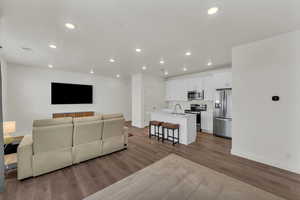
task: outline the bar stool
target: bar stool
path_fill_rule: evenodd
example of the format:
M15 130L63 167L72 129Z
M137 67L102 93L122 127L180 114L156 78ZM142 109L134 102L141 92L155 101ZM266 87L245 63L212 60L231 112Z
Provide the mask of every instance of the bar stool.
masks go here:
M179 124L165 123L162 124L163 131L163 135L164 135L162 140L164 143L165 135L165 129L167 132L167 140L172 141L173 145L178 144L179 144L179 126L180 128ZM176 138L174 132L177 131L177 136ZM172 135L169 134L170 130L172 130Z
M159 129L161 126L163 122L157 121L150 121L149 124L149 138L151 138L151 136L154 136L158 138L159 141L160 132L159 134ZM151 129L152 125L154 128L154 133L153 135Z

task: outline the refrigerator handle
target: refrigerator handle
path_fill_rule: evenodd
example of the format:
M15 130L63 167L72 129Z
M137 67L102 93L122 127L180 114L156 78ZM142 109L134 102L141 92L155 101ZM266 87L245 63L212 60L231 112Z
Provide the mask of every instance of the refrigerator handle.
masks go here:
M224 92L225 96L224 94L225 100L225 104L224 108L225 106L224 113L224 117L227 117L227 106L228 106L227 102L228 104L227 99L227 95L228 95L226 91L226 89Z
M216 120L225 121L232 121L232 119L230 118L225 118L215 117Z
M225 107L226 109L225 100L225 94L226 96L225 91L222 91L223 95L222 102L222 114L224 118L225 116Z

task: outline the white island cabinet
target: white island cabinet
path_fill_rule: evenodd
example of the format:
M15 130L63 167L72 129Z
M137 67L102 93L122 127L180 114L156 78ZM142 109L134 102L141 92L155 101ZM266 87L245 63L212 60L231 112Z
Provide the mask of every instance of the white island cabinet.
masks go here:
M151 115L151 120L152 120L171 123L178 124L180 125L179 132L179 143L183 144L188 145L196 141L197 130L196 129L196 115L192 114L173 114L168 112L162 111L158 111L156 112L152 112ZM177 136L177 132L175 132L175 136ZM154 131L153 127L151 131ZM160 132L162 131L161 129Z

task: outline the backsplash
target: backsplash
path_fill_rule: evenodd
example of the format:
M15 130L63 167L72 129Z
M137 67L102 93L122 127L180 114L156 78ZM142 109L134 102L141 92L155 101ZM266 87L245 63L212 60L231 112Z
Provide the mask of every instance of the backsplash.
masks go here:
M211 101L196 100L192 100L194 101L169 101L167 104L167 108L170 109L174 109L174 107L176 104L180 104L182 106L183 112L184 110L188 110L190 109L190 105L193 104L206 104L207 106L207 111L212 110L213 110L213 101L209 100Z

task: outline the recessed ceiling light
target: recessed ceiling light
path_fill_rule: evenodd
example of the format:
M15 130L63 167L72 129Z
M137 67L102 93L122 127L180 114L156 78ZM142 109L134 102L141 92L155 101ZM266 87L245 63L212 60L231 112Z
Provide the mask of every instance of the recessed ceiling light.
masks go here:
M75 25L70 23L66 23L65 26L69 29L75 29Z
M120 78L120 74L116 74L116 78Z
M53 49L56 49L58 47L56 45L52 44L50 44L49 47Z
M161 61L158 63L163 64L166 62L164 60L159 60Z
M146 70L148 68L146 66L142 66L142 70Z
M92 68L90 71L90 74L94 74L94 70Z
M138 48L134 51L139 52L143 51L142 50Z
M53 65L51 64L48 65L49 68L53 68Z
M167 76L169 74L168 71L165 71L164 74L165 75Z
M209 16L210 15L213 15L217 13L219 9L218 7L212 7L210 8L209 8L207 12Z
M115 61L115 60L111 58L109 61L109 62L114 63Z
M191 52L186 52L185 54L186 56L190 56L191 54Z
M184 66L183 71L187 71L187 68L185 67Z
M212 62L210 61L206 64L209 66L213 65L212 64Z

